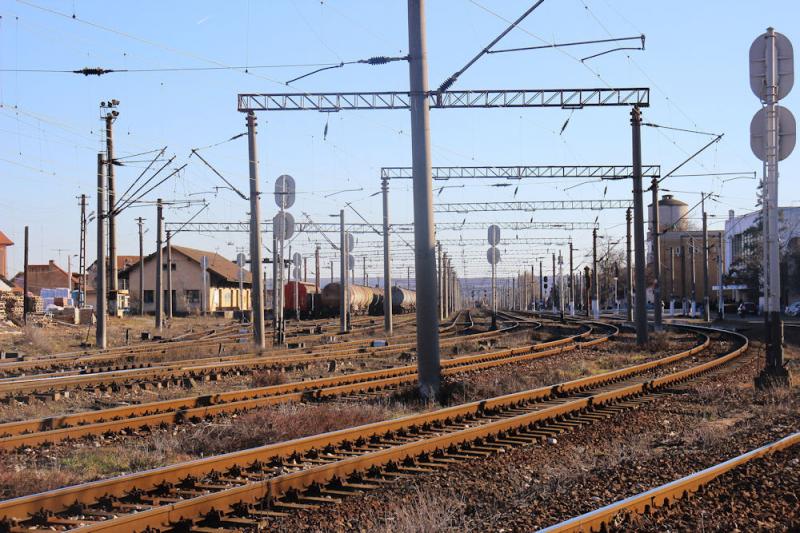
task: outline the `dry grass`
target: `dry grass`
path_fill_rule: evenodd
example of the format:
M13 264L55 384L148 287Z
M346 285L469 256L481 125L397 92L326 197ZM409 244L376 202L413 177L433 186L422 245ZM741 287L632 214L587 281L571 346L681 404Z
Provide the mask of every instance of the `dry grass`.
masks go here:
M250 387L264 387L284 384L290 382L285 372L268 370L254 372L251 376L250 383Z
M383 533L419 533L442 532L458 532L470 530L470 524L467 515L468 506L463 496L452 491L424 492L416 485L411 495L400 503L391 505L388 509L382 523L374 530Z
M198 456L221 453L269 444L360 425L392 418L405 413L399 408L392 405L323 403L324 404L286 404L267 409L249 412L242 415L225 419L209 425L202 425L181 435L176 447L183 452Z

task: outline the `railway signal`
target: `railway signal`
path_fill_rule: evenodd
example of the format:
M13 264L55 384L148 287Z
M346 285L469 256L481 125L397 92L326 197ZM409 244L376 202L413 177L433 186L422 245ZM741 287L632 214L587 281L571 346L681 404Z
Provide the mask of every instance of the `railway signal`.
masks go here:
M496 266L500 259L500 253L496 246L500 241L500 228L495 224L488 226L487 233L487 239L490 246L487 251L487 260L491 266L491 299L492 319L491 328L496 329L497 325L496 320L497 316Z
M794 84L793 48L788 38L769 27L766 32L755 39L749 50L750 85L753 92L765 106L757 112L751 122L751 147L757 158L764 162L762 217L764 240L764 294L766 365L756 380L757 386L768 387L774 384L788 385L790 378L788 370L784 365L783 342L783 325L780 313L780 278L778 222L778 162L791 155L796 141L796 123L790 111L778 105L778 101L790 92Z

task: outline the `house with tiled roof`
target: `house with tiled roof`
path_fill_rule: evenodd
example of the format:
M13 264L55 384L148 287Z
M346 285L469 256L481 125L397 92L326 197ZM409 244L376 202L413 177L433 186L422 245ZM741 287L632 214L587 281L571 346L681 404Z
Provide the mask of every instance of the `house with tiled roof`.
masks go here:
M167 247L163 248L162 274L165 312L168 304L167 279L168 272L172 277L172 290L171 297L174 314L191 314L203 311L212 312L250 309L251 272L242 269L243 291L239 290L240 269L236 263L214 252L206 251L180 246L172 245L172 262L168 266L167 257ZM144 303L139 302L139 261L121 270L120 277L125 279L125 286L129 289L131 311L137 313L142 304L146 313L155 313L155 281L157 264L155 252L144 258ZM208 275L204 287L203 258L206 258Z
M7 267L8 269L7 249L9 246L13 246L14 242L9 239L1 230L0 232L0 275L4 278L8 277Z
M52 259L46 264L28 264L28 282L27 284L28 292L37 296L41 295L42 289L66 289L76 286L79 280L77 273L71 273L72 280L70 284L70 273L59 266ZM21 270L14 278L14 284L21 288L25 285L25 274Z

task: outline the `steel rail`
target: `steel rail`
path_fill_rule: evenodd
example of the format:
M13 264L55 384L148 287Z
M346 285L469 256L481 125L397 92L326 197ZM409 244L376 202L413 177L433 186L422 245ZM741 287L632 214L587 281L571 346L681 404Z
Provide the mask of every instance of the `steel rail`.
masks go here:
M679 357L686 358L708 348L711 338L706 334L700 333L704 341L689 350L664 358L662 363L638 365L600 375L546 387L391 420L208 458L48 492L0 502L0 516L24 520L43 509L49 512L59 512L69 507L89 505L99 498L119 498L133 491L149 490L158 486L167 487L186 479L201 479L210 472L231 472L246 465L263 465L274 457L297 457L312 450L324 450L337 443L362 441L393 432L470 419L489 413L487 424L474 426L460 422L447 440L452 444L465 442L500 429L502 425L518 426L567 414L648 391L650 380L644 380L609 391L602 388L639 375L649 369L674 362ZM235 503L275 495L289 487L304 488L314 481L326 480L359 469L355 458L286 475L255 483L241 480L248 485L185 501L174 501L166 505L90 526L100 528L117 527L127 530L142 529L148 524L158 528L166 521L188 516L200 516L208 503L223 511ZM742 337L742 347L716 360L718 364L723 364L747 348L746 339ZM443 445L443 440L420 440L421 449L436 448ZM373 460L379 463L388 456L367 454L364 465ZM412 448L399 447L393 452L407 457ZM597 393L588 396L584 391L591 386L602 387ZM533 406L533 411L525 410L524 415L515 416L522 406ZM556 398L567 393L577 394L576 400ZM554 397L552 406L543 406L536 403ZM492 412L501 413L492 419Z
M250 409L311 398L317 398L376 391L414 382L416 378L416 367L412 365L382 370L328 377L277 385L138 404L37 419L9 422L0 425L0 451L57 442L89 435L103 434L125 430L179 423L184 420L199 419L225 413L242 412ZM590 335L593 329L589 328L584 332L565 338L483 354L463 356L442 361L443 375L470 372L571 351L583 345L577 341ZM601 339L608 340L616 333L613 331Z
M663 485L613 503L595 510L540 530L543 533L604 531L606 526L610 525L616 516L622 513L643 514L652 512L655 508L668 505L672 502L685 497L711 482L718 477L751 461L796 445L800 444L800 431L787 436L775 442L765 445L713 466Z
M29 394L35 393L46 394L82 387L92 387L113 386L137 380L141 383L172 381L184 379L208 379L225 373L242 372L330 360L353 359L403 352L413 346L413 342L400 343L377 347L368 346L371 340L355 341L358 346L351 348L339 349L344 343L331 345L322 351L302 353L284 356L246 356L234 356L230 359L216 358L198 363L192 362L179 362L144 368L73 375L37 376L0 380L0 395ZM442 346L500 336L506 329L470 334L461 336L453 335L448 336L441 341Z

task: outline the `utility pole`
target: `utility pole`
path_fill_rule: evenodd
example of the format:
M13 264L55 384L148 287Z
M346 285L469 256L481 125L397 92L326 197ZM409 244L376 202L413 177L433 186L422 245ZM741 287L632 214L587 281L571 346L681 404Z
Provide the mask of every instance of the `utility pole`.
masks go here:
M592 286L593 300L591 308L592 308L592 314L595 319L599 319L600 313L599 291L597 255L597 228L594 228L592 236L593 242L593 255L592 278Z
M321 266L320 261L320 246L317 244L315 247L315 286L316 294L320 293L321 272L320 270ZM312 305L312 310L316 312L316 299L312 297L311 301Z
M163 331L163 289L162 285L163 265L163 243L162 239L163 233L163 207L162 200L160 197L157 201L157 233L156 238L157 242L155 278L155 324L156 328L159 332Z
M592 287L591 270L587 265L584 269L585 302L586 308L586 316L589 317L591 312L592 305L591 304L591 293Z
M564 287L563 266L563 257L560 250L558 257L559 281L559 305L560 317L563 322L564 317L565 307Z
M573 254L573 244L571 240L569 242L569 275L570 297L570 315L575 317L575 281L574 277Z
M78 307L82 308L85 307L86 289L86 280L87 276L86 271L86 242L87 220L86 214L87 198L85 194L81 194L80 199L81 212L80 235L79 268L80 287L78 301Z
M689 250L691 262L691 316L693 319L696 315L696 303L697 299L696 292L696 283L695 244L694 237L690 237L689 242Z
M544 310L546 302L545 299L544 287L543 274L543 263L540 258L539 265L539 292L541 303L541 310Z
M384 304L384 328L386 336L391 336L393 332L392 301L391 287L392 289L390 246L390 240L388 188L388 179L384 177L381 184L383 213L383 240Z
M670 316L674 318L674 300L675 296L674 287L675 278L674 267L674 247L669 247L670 261L670 290L669 294L670 306Z
M436 299L436 268L434 247L435 243L433 211L430 148L429 100L424 0L408 0L409 68L413 182L415 246L416 299L417 305L417 344L419 387L421 395L425 398L432 400L438 395L440 383L440 354Z
M304 257L303 258L303 282L306 283L308 282L307 261L307 256L306 256Z
M328 283L332 283L334 280L334 262L332 259L330 262L330 282Z
M635 321L637 344L641 346L647 343L648 337L647 322L645 264L644 233L644 223L642 189L641 136L641 109L635 105L631 111L632 139L632 147L634 222L634 246L636 277Z
M654 304L654 330L659 332L662 328L662 310L661 287L661 258L659 213L658 190L658 179L654 177L651 182L652 198L652 227L653 249L653 266L654 284L653 288Z
M633 276L632 253L632 237L631 233L632 215L631 210L629 207L626 211L626 285L627 289L626 294L627 320L632 323L633 319L633 310L632 306L633 298Z
M102 153L98 153L97 162L97 185L98 189L97 204L97 261L96 284L96 347L103 349L107 347L107 332L106 328L107 312L106 246L105 231L106 216L105 201L106 197L105 170L104 158ZM26 247L26 266L27 264L27 245ZM27 299L27 286L25 292Z
M250 190L250 243L251 277L252 283L251 298L253 310L252 314L254 342L256 348L261 349L265 348L264 314L264 293L262 271L262 240L260 228L260 190L258 172L258 166L256 132L257 123L255 113L251 110L246 117L248 136L249 172Z
M440 320L444 320L446 315L444 307L443 294L443 273L442 254L441 243L437 243L438 276L438 287L437 294L439 306L439 310Z
M722 257L723 249L722 232L718 236L717 260L718 266L718 281L719 285L718 290L718 311L720 319L724 320L725 316L724 303L723 280L723 262Z
M533 311L536 311L537 307L536 306L537 297L536 293L535 274L535 265L531 263L531 300L533 303Z
M552 312L554 313L557 311L556 300L557 287L556 282L556 255L554 252L551 254L552 258L552 267L551 290L551 304ZM561 295L558 293L559 300L561 299Z
M681 239L680 255L681 259L681 289L682 309L682 313L684 316L688 314L687 299L687 283L688 281L686 273L686 247L683 243L683 240Z
M273 229L272 248L272 294L273 334L273 342L276 343L279 337L279 324L278 307L279 303L278 296L278 277L279 273L278 258L278 245L277 234ZM333 280L333 275L331 275L331 283ZM253 307L254 312L255 314L255 307ZM331 264L331 272L333 268Z
M101 102L100 107L107 110L104 116L105 124L106 149L105 162L107 167L106 176L107 180L108 212L109 286L109 295L111 299L110 313L116 316L119 302L118 291L118 272L116 242L116 195L113 142L113 123L119 114L116 108L119 104L119 100L114 99L107 101Z
M704 319L707 323L711 320L710 313L710 298L709 275L709 252L708 241L707 218L707 213L704 206L705 194L701 192L702 226L703 267L704 299Z
M139 261L138 265L139 275L139 312L140 316L144 316L144 261L143 225L144 219L141 217L137 217L139 241Z
M23 277L23 323L27 325L27 319L29 307L28 289L29 283L29 230L28 226L25 226L24 231L24 264Z
M348 330L348 312L349 314L347 276L348 278L348 263L347 236L345 232L345 214L343 208L340 212L340 304L340 333L345 334Z
M172 249L171 240L172 234L171 230L166 230L167 261L167 275L166 273L167 281L167 319L171 321L173 317L172 274ZM204 287L204 295L206 290Z

